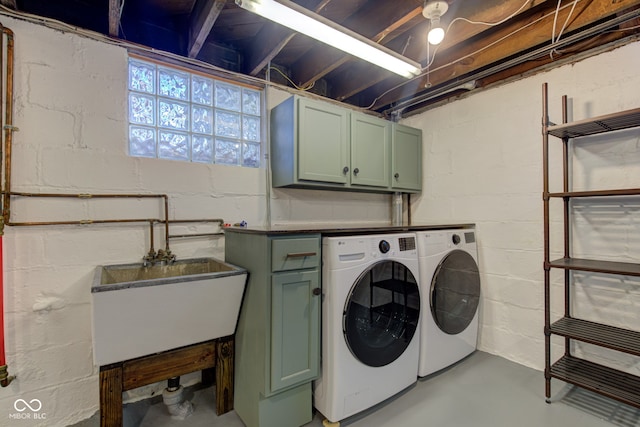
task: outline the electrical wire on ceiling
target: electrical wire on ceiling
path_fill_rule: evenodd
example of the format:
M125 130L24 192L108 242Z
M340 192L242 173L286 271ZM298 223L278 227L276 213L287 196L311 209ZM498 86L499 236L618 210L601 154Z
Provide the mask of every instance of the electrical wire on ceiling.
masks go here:
M573 14L575 7L579 0L574 0L570 11L566 18L564 23L559 32L557 37L555 36L555 32L557 24L557 20L559 13L562 0L558 0L558 2L554 16L554 20L552 28L552 32L551 43L552 47L558 43L565 29ZM549 53L551 60L554 60L553 53L560 53L557 49L553 48Z
M276 71L283 77L295 88L302 91L307 91L314 87L315 83L315 81L304 87L301 87L297 85L282 71L276 67L270 65L267 69Z
M365 109L369 109L373 108L378 100L387 94L405 85L410 82L428 75L432 72L438 71L479 53L499 43L525 29L552 15L551 12L519 28L497 40L475 51L448 63L440 66L434 69L430 69L435 60L438 50L441 45L436 46L433 53L433 57L429 60L429 43L427 43L427 65L423 68L423 72L419 75L402 82L379 95ZM499 25L507 21L517 15L530 1L526 0L521 7L507 17L495 22L491 22L473 21L462 17L458 17L452 20L447 27L446 33L448 33L453 24L458 21L463 21L475 25L482 25L491 27ZM562 9L569 6L559 8Z
M574 0L570 6L569 4L562 6L559 4L555 11L544 15L525 25L475 51L442 65L432 69L431 66L435 60L438 49L441 45L436 46L431 59L423 69L423 72L419 75L400 83L377 96L365 109L369 110L375 107L376 104L382 97L414 80L428 76L429 73L438 71L451 66L458 62L473 56L486 50L502 42L512 36L528 28L553 15L557 19L559 12L571 6L571 10L559 34L555 39L554 44L558 43L562 34L568 23L577 3L582 0ZM530 1L526 1L518 10L507 17L497 22L493 23L473 21L460 17L451 21L447 28L447 34L455 21L463 21L478 25L482 25L495 26L505 22L520 12ZM428 80L427 84L431 84ZM561 52L556 49L557 52Z
M121 19L123 13L125 2L125 0L121 0L120 9L119 7L118 23L119 29L120 31L123 35L126 40L126 35L122 24Z
M537 60L548 54L549 47L544 46L506 61L497 63L482 71L475 72L454 82L446 83L432 91L421 95L416 95L412 98L398 103L383 112L386 115L400 116L405 109L420 104L464 85L468 82L470 83L526 62ZM559 46L564 46L575 45L580 42L589 39L608 32L610 28L619 26L630 21L636 21L640 16L640 9L630 10L606 21L594 25L568 36L559 42ZM600 48L600 52L611 49L612 44L608 44ZM583 52L579 55L583 58L590 54ZM625 40L616 42L617 47L621 43L625 44ZM637 40L636 36L633 40Z

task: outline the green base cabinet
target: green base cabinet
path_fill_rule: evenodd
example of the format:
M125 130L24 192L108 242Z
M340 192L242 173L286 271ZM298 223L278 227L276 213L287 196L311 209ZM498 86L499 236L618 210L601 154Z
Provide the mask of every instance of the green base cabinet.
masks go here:
M272 180L274 187L310 188L387 193L396 191L417 192L421 190L421 157L422 135L421 130L395 124L381 118L343 108L331 104L294 95L272 109L270 119L270 129Z
M320 348L320 260L321 240L319 234L272 236L267 234L234 232L230 230L225 233L225 258L228 262L245 268L250 272L236 332L236 351L234 409L248 427L297 427L312 421L312 393L311 382L318 376Z

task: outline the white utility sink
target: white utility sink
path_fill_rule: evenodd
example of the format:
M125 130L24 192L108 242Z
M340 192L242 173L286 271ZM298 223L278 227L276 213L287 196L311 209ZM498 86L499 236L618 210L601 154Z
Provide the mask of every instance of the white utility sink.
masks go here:
M247 278L247 270L212 258L177 260L171 264L146 267L141 263L97 267L92 290L93 353L95 365L101 366L234 334Z

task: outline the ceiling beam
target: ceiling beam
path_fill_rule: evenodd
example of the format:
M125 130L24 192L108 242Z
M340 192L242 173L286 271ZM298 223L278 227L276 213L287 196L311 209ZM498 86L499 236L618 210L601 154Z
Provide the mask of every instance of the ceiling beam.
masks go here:
M550 42L554 21L555 6L550 5L533 14L506 24L481 39L449 51L442 55L437 55L429 73L398 88L393 88L397 83L385 81L387 93L379 98L373 108L377 109L395 102L406 97L407 89L414 93L419 93L429 86L434 86L451 81L525 51ZM618 0L614 3L609 0L592 0L577 3L564 34L583 28L587 28L608 16L614 16L618 13L640 4L640 0ZM559 13L556 23L564 23L569 15L571 7L565 7Z
M498 22L519 11L512 20L531 12L533 8L538 8L545 3L556 5L556 0L531 0L522 8L522 0L486 0L480 11L474 2L470 2L452 3L450 10L442 17L442 23L446 26L457 17L463 17L472 21L481 22ZM376 70L372 72L369 68L366 77L342 79L333 86L336 99L343 101L389 78L390 74L383 70ZM411 40L405 52L405 56L427 65L427 54L433 55L433 46L427 51L426 38L429 27L429 23L426 19L422 19L422 23L411 28L403 40ZM438 47L439 55L448 50L487 30L490 26L471 24L459 19L451 26L444 40ZM368 69L365 65L354 65L352 70L344 72L351 72L353 76L360 75ZM399 50L403 47L396 42L388 46L395 50ZM396 85L404 80L392 79Z
M245 68L248 75L255 76L269 64L291 40L297 34L288 28L268 20L259 32L255 38L261 42L251 47L245 57ZM322 11L332 0L318 0L313 4L307 5L316 13Z
M119 31L121 15L121 0L109 0L108 22L108 26L109 36L115 37L119 37ZM3 4L7 0L2 0Z
M188 56L190 58L196 58L199 53L220 13L226 4L226 0L199 0L194 6L193 11L190 17Z
M416 7L412 4L404 3L405 7L399 2L391 2L385 1L379 9L369 8L346 22L344 26L348 28L370 28L378 33L372 34L361 34L377 43L390 41L402 33L399 29L405 26L408 28L416 23L415 19L419 16L419 21L422 21L422 6ZM298 66L291 67L297 71L292 74L292 79L298 82L299 86L308 86L317 80L323 77L340 66L355 58L336 49L328 49L324 46L317 46L297 61ZM392 23L388 25L388 16L397 15L401 15L394 19Z

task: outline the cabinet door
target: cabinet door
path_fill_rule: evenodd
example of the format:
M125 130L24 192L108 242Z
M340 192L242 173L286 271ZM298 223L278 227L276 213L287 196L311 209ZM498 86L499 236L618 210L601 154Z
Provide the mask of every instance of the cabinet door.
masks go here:
M398 124L394 124L392 143L392 167L391 188L401 190L420 190L422 186L422 130Z
M351 113L351 184L384 187L388 187L390 176L389 171L390 163L389 158L390 122L363 114Z
M320 295L314 295L314 289L319 287L319 270L307 270L288 273L280 273L272 275L271 330L271 388L272 392L300 383L314 379L318 374L319 360L319 343Z
M304 180L348 184L349 169L348 145L349 135L349 111L330 105L301 98L298 102L298 180Z

